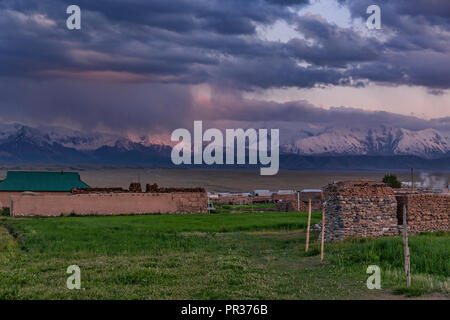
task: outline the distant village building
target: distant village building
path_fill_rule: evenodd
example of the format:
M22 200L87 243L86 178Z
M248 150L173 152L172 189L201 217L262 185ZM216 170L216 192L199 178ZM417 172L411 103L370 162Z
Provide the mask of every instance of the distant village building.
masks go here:
M41 194L55 194L68 193L74 188L89 188L91 187L81 180L80 175L76 172L66 172L62 171L58 172L36 171L8 171L5 179L0 182L0 207L10 207L10 197L13 195L18 195L24 192L35 192Z
M300 201L302 201L308 204L310 199L312 208L313 211L317 211L321 210L321 203L323 195L323 193L321 189L302 189L300 193Z
M233 205L241 205L250 204L251 202L251 198L250 198L248 193L234 193L224 192L222 193L212 194L208 196L212 203L218 204Z
M411 188L412 184L412 182L405 181L407 182L401 182L402 188ZM425 188L426 186L421 182L414 182L414 188Z
M272 196L272 200L275 204L276 203L283 201L297 201L297 192L296 194L295 190L278 190L278 191L273 193Z
M279 195L286 195L295 194L295 191L293 190L278 190L276 193Z
M272 192L268 190L255 190L252 192L253 196L271 196L272 194Z
M219 198L219 194L214 193L210 192L207 192L208 199L217 199Z
M253 203L268 203L272 202L272 192L268 190L254 190L252 193L252 198L251 198Z
M320 189L302 189L300 193L301 200L302 200L306 201L310 199L315 200L321 200L322 196L322 190Z

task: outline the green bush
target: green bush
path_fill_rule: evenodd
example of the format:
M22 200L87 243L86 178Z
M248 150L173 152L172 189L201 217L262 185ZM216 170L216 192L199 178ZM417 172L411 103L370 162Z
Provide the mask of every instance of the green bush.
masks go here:
M385 175L382 181L384 183L388 186L392 188L401 188L401 183L398 179L396 175L392 174L388 174L386 175Z

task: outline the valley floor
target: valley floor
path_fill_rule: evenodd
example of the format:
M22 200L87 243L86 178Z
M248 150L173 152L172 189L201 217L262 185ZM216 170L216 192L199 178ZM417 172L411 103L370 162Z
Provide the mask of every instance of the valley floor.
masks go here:
M320 262L320 250L316 233L312 235L310 250L305 254L305 230L308 214L269 212L231 214L222 209L221 213L210 215L165 215L94 217L22 218L0 217L0 299L402 299L412 297L431 299L450 299L450 277L450 234L444 233L417 235L410 238L413 286L407 289L403 286L401 239L397 237L372 240L351 240L326 246L324 266ZM378 264L382 271L382 290L370 290L366 288L367 265ZM81 270L81 290L69 290L66 286L68 265L78 265ZM320 213L313 213L313 224L320 221Z
M315 188L320 188L334 181L364 179L380 181L386 173L395 173L401 181L411 181L409 169L404 171L382 170L378 171L310 170L280 170L276 176L261 176L258 169L210 169L152 168L143 168L69 167L32 166L28 167L19 166L3 168L0 172L0 179L5 178L7 170L75 171L79 172L82 180L93 187L119 187L128 188L131 182L141 182L145 188L145 183L155 183L163 187L205 187L207 191L249 192L258 189L266 189L274 191L282 189L293 189L297 190ZM414 179L416 182L421 181L423 177L432 176L437 180L450 181L450 172L423 172L416 170Z

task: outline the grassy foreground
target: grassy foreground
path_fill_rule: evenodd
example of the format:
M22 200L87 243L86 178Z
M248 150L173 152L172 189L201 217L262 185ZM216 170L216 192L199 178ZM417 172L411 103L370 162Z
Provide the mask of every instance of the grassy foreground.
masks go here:
M325 246L327 264L321 266L316 233L312 235L310 251L304 254L307 214L270 212L252 213L226 213L227 208L222 208L222 213L210 215L165 215L93 217L20 218L0 217L0 299L291 299L384 298L393 292L414 295L433 293L441 297L449 297L449 277L450 237L448 233L428 234L410 237L413 286L407 289L403 288L402 259L402 245L400 237L371 240L356 239ZM382 271L382 290L368 290L366 286L366 268L372 264L379 265ZM76 264L81 268L81 290L70 290L66 288L67 266ZM320 213L313 213L312 224L320 222Z

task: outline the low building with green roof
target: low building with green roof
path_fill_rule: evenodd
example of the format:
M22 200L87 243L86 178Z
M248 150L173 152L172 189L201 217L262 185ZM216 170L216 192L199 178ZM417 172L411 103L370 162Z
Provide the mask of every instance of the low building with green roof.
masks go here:
M91 187L81 180L79 173L75 172L66 172L62 171L58 172L42 171L8 171L5 179L0 182L0 207L10 207L10 196L12 195L19 194L25 191L43 193L54 193L69 192L74 188L89 188Z

